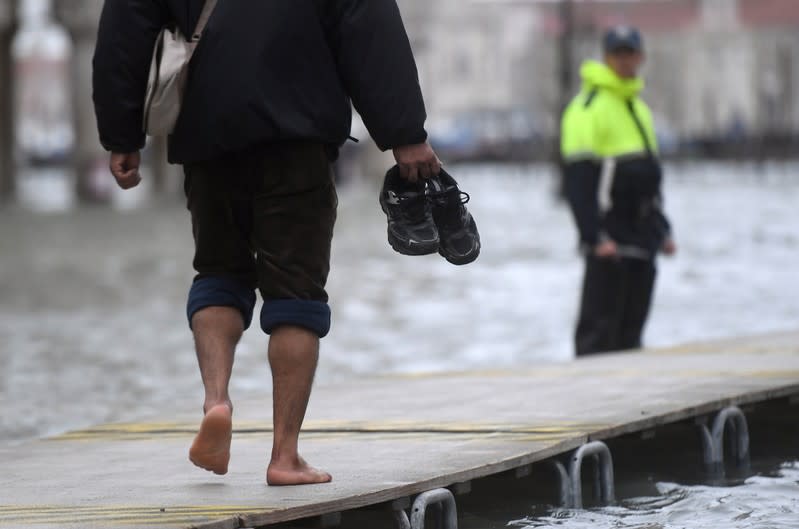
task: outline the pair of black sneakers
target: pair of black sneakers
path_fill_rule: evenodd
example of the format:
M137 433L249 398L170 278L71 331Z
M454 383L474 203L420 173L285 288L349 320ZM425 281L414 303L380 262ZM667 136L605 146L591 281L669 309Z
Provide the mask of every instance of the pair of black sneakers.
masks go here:
M400 176L399 168L395 165L386 173L379 199L380 204L388 219L388 240L393 249L402 255L425 255L437 252L452 264L461 265L470 263L478 257L480 250L480 238L475 221L464 205L469 201L469 195L459 189L456 181L443 168L437 176L411 183Z

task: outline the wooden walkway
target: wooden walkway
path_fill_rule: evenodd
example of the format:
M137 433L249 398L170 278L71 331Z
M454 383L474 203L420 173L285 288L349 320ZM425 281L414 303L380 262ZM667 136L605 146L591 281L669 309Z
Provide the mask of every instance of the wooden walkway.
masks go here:
M0 445L0 527L95 528L184 527L231 528L254 527L377 504L512 469L574 449L589 440L608 438L717 411L731 404L741 405L799 394L799 332L600 357L521 370L371 378L340 385L317 384L300 444L302 453L312 463L333 473L332 484L282 488L265 486L264 475L271 442L271 404L267 395L236 402L230 473L222 478L198 469L187 460L187 451L200 417L196 411L168 410L163 417L135 424L112 424L29 443Z

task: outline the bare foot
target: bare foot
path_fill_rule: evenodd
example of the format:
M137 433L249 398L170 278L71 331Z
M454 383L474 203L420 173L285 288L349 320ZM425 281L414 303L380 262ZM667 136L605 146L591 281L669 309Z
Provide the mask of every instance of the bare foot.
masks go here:
M311 484L326 483L332 481L332 476L328 473L315 468L307 464L305 460L298 456L296 460L290 461L271 461L268 467L266 475L266 480L269 485L276 486Z
M230 456L230 449L232 434L232 413L228 405L220 404L213 407L206 413L200 426L199 432L195 438L189 452L189 459L197 466L221 475L227 473Z

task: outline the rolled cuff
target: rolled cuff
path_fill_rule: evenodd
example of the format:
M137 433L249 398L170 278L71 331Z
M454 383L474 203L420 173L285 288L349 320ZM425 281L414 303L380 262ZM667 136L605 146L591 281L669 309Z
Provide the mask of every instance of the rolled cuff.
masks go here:
M331 324L331 312L328 304L320 301L293 299L264 300L261 312L261 328L265 333L270 334L277 327L281 325L293 325L303 327L315 333L321 338L328 334Z
M203 276L195 279L190 290L187 305L187 315L190 329L193 315L201 309L212 306L226 306L236 308L241 312L245 329L249 328L252 320L256 298L254 290L234 279L221 276Z

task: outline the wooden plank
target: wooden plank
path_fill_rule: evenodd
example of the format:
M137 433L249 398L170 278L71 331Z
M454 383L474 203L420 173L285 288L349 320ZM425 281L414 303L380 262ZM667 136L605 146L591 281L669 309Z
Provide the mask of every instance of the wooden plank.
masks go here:
M185 455L199 421L192 402L165 417L143 417L141 422L105 425L23 445L0 445L0 527L139 527L143 526L236 528L266 525L392 502L434 488L453 485L529 465L576 448L587 441L636 432L653 432L659 425L709 414L730 404L745 405L799 394L799 333L701 345L693 355L680 348L603 356L574 362L520 370L374 378L315 388L301 443L302 453L313 463L333 473L332 484L282 488L265 486L264 477L271 437L270 396L256 394L237 401L230 473L221 478L192 467Z

